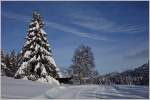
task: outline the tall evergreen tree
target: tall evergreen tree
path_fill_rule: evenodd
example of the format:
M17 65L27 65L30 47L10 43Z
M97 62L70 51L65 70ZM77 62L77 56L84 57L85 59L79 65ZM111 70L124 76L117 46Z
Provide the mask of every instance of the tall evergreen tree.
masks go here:
M34 12L33 15L32 22L30 23L28 33L26 38L26 42L25 42L23 47L21 53L22 54L21 59L19 63L20 64L20 68L18 70L15 75L15 78L26 78L30 80L36 80L41 79L39 78L46 80L44 81L48 81L47 77L50 76L54 78L58 78L62 76L61 75L59 69L56 65L54 60L52 56L52 51L49 44L48 45L47 34L43 29L44 25L44 23L40 14L36 12Z

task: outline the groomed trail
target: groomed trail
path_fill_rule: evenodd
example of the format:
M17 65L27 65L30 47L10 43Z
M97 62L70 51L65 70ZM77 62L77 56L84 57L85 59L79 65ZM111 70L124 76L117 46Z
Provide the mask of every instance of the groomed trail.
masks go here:
M74 99L117 99L137 99L137 98L141 99L148 98L148 87L140 86L130 86L116 85L112 86L106 85L81 85L79 86L62 86L54 88L53 88L40 96L36 97L39 98L57 99Z

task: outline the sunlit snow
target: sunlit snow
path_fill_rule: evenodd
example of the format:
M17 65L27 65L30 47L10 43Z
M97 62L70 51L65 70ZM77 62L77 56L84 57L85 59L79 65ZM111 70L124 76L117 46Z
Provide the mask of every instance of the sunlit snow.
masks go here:
M106 85L66 85L62 84L59 86L52 84L54 85L50 85L45 83L40 83L27 80L15 79L6 77L2 77L2 81L1 79L2 85L2 98L20 99L24 99L28 98L33 99L31 98L38 99L36 98L47 99L88 99L148 99L149 95L149 90L148 86L144 86L124 85L110 85L112 86Z

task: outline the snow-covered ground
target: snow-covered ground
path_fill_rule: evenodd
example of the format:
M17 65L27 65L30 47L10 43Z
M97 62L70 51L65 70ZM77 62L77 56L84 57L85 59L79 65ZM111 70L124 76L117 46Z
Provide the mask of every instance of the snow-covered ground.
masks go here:
M113 86L105 85L65 85L57 86L54 87L47 84L34 82L26 80L17 80L5 77L1 77L2 86L1 89L2 87L1 93L2 91L2 98L23 98L21 99L28 98L36 98L57 99L62 99L60 98L67 99L95 99L106 98L110 98L114 99L117 98L121 99L134 98L134 99L138 98L142 99L143 98L147 98L148 100L149 94L149 90L148 86L136 86L130 85L132 86L120 85L111 85Z
M97 85L82 85L80 86L62 86L55 88L52 89L48 91L44 94L41 94L43 95L36 97L39 98L47 98L51 99L55 98L62 99L62 98L64 99L68 98L67 99L75 98L80 99L106 99L110 98L115 99L115 98L120 99L118 98L122 99L126 99L131 98L129 99L135 98L133 99L137 98L141 98L140 99L144 98L148 98L148 87L138 86L113 86L99 85L101 86Z
M52 87L45 83L44 85L44 83L40 83L26 80L15 79L6 77L1 77L1 94L2 98L17 99L15 98L21 99L32 98L41 94L42 94L47 91L51 88L52 88Z

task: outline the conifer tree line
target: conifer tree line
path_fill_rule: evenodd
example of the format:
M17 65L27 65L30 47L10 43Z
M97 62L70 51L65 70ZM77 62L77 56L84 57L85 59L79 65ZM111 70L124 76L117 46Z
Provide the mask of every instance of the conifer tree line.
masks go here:
M110 84L108 85L112 84L116 84L129 85L149 85L149 62L146 63L136 68L131 70L127 70L120 73L118 72L109 73L105 75L102 75L98 77L97 82L99 84Z
M15 74L19 67L18 64L21 56L18 52L18 55L14 50L10 52L10 54L3 51L5 50L1 50L1 75L4 75L10 77L14 77Z

